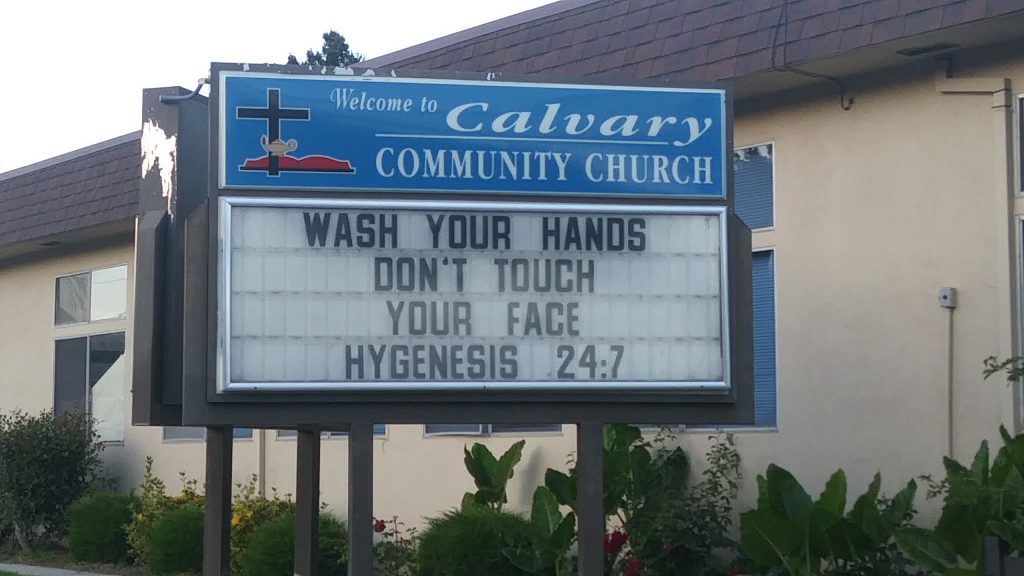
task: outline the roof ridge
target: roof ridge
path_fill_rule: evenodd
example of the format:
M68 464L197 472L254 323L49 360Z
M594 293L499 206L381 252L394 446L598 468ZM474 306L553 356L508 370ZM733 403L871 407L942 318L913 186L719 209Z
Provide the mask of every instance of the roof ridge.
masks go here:
M47 168L110 148L136 140L141 139L141 130L129 133L56 156L6 172L0 173L0 182Z
M451 46L490 33L547 17L587 5L603 1L604 0L557 0L557 1L447 35L405 48L355 64L360 68L366 67L370 68L385 66L427 53Z

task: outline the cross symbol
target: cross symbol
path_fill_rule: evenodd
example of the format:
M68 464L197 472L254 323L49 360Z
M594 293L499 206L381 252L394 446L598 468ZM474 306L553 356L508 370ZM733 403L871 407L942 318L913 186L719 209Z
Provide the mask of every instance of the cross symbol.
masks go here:
M267 123L267 132L268 142L272 143L280 139L280 126L281 120L309 120L309 108L280 108L280 89L270 88L267 92L267 108L255 108L237 107L237 119L265 119ZM279 175L279 157L268 153L268 175L275 176Z

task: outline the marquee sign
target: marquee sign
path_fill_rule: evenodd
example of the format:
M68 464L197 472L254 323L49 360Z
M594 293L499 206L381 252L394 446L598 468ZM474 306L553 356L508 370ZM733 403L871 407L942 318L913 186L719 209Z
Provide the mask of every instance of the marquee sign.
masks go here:
M291 427L301 424L331 426L365 420L382 423L648 422L722 424L750 422L753 412L749 231L731 210L731 101L726 87L611 86L498 80L488 74L443 78L389 71L343 76L328 69L214 64L209 103L191 99L155 121L164 131L178 123L177 201L169 204L155 180L139 230L137 391L151 390L149 404L180 406L181 424ZM210 114L208 128L196 113L202 107ZM154 101L154 115L169 107ZM163 210L177 207L173 220Z
M725 198L727 186L727 107L725 89L578 85L359 76L295 76L224 71L219 76L219 187L249 189L411 191L415 192L651 196L682 198Z
M750 232L732 210L731 98L727 86L604 85L508 81L493 74L423 77L428 73L264 65L212 64L210 99L174 88L145 91L143 165L136 239L133 381L133 424L207 426L207 495L204 572L224 572L229 564L232 426L297 430L296 575L314 572L321 430L348 430L350 527L350 570L363 575L372 572L372 424L577 423L580 567L587 575L601 571L602 424L620 422L716 426L754 423ZM173 151L175 163L152 162L153 149Z
M726 223L724 207L649 207L479 202L312 200L224 198L221 205L224 285L221 330L226 347L221 391L269 391L486 389L723 390L728 384L729 349L724 338L729 306L726 282Z

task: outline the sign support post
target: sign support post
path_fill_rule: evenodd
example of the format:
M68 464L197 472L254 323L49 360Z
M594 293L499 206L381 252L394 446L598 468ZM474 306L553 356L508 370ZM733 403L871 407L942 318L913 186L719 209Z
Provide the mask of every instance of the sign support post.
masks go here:
M319 507L320 485L320 428L299 428L297 435L296 519L294 575L299 576L317 576L319 545Z
M596 421L587 421L577 424L577 460L578 482L577 492L579 521L578 542L579 576L600 576L604 574L603 551L603 539L605 528L605 518L603 504L603 425Z
M204 523L203 574L207 576L228 576L230 572L231 489L233 450L233 427L206 427L206 479Z
M372 421L356 421L351 423L349 432L348 501L349 543L349 576L371 576L373 568L373 534L372 530L373 512L373 448Z

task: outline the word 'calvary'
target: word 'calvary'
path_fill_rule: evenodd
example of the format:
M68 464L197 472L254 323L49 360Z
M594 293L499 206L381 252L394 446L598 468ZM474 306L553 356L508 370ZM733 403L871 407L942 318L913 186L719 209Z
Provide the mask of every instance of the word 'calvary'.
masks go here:
M653 115L643 118L637 114L618 114L599 119L595 114L571 113L561 114L561 103L545 103L543 113L525 110L508 111L493 115L487 102L472 102L456 106L449 111L446 117L446 124L451 130L461 133L479 133L488 131L502 135L546 135L558 134L573 137L599 136L606 137L628 137L639 136L655 139L668 137L671 144L679 147L688 146L705 134L714 124L713 118L682 117L667 115Z

